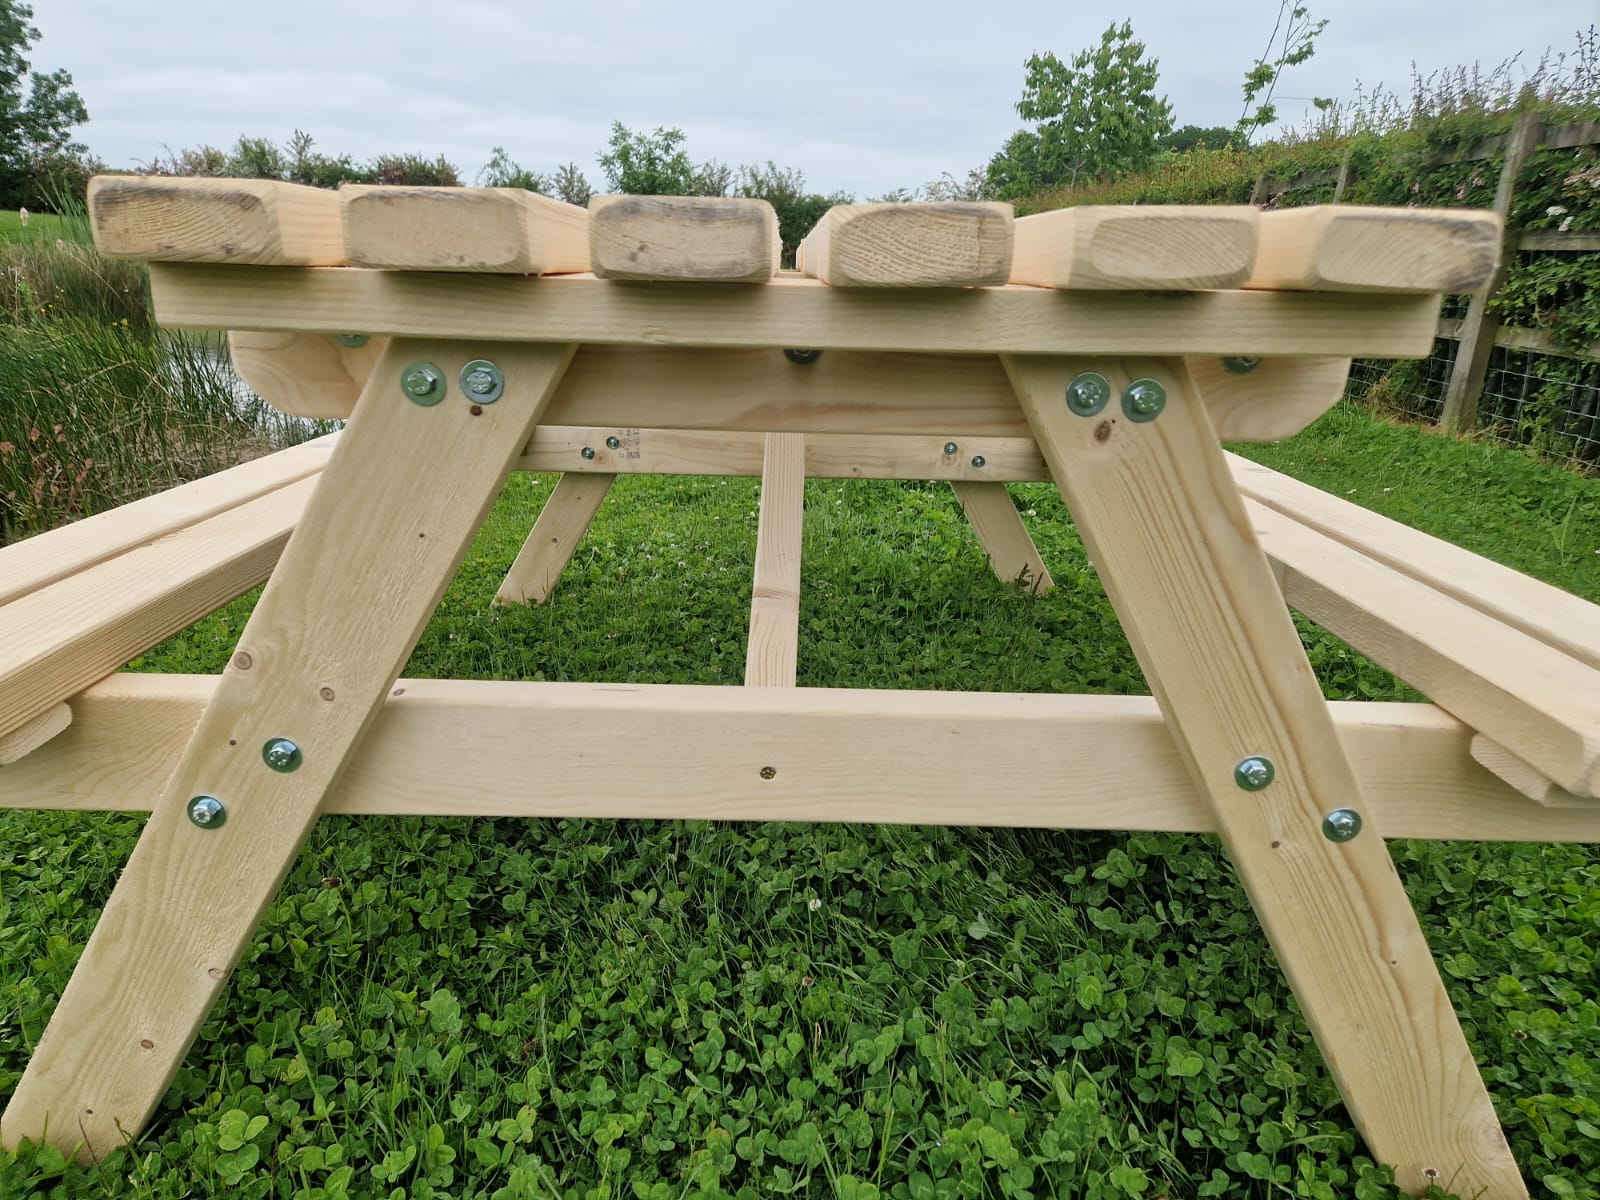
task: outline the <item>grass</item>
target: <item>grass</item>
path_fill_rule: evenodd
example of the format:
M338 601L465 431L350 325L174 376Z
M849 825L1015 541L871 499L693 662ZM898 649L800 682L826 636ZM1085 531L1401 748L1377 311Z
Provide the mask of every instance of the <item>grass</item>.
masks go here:
M36 238L51 238L63 236L64 218L51 213L30 213L28 226L24 227L21 221L20 213L14 210L0 210L0 243Z
M48 1148L0 1156L0 1196L141 1197L581 1197L805 1196L868 1197L1381 1197L1395 1194L1361 1146L1237 884L1214 841L1202 837L770 824L331 818L320 821L144 1138L93 1168L70 1167ZM945 486L808 483L800 677L802 685L1095 692L1142 692L1142 679L1058 498L1042 484L1014 490L1060 588L1036 599L998 585ZM735 684L741 679L758 487L750 480L622 478L548 606L497 610L488 602L553 480L523 475L506 489L406 669L410 675ZM1528 1180L1551 1196L1595 1197L1600 1161L1600 1010L1596 995L1600 870L1583 847L1398 842L1391 846ZM1341 407L1300 438L1249 454L1600 601L1600 485L1495 445L1452 442ZM142 823L132 816L0 813L0 1095L13 1087ZM135 662L138 670L219 671L249 612L248 596ZM1395 700L1412 693L1333 638L1301 626L1328 696Z

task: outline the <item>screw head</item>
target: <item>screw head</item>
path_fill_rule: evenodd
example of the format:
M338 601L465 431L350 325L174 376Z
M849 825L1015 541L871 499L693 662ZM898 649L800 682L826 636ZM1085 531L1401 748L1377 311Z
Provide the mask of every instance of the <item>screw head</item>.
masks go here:
M1358 835L1362 827L1362 818L1355 809L1341 808L1329 812L1322 820L1322 832L1327 839L1336 843L1349 842Z
M812 365L822 356L822 351L817 349L786 349L782 352L790 362L799 365Z
M1248 791L1260 791L1267 787L1274 779L1275 769L1270 760L1260 756L1251 756L1244 759L1236 766L1234 775L1237 785L1242 789Z
M1221 362L1226 371L1232 374L1239 375L1249 374L1258 368L1262 359L1258 357L1241 357L1231 356L1222 358Z
M503 376L499 368L490 360L477 359L466 362L460 373L460 382L463 389L476 404L493 404L503 395L504 385Z
M1067 384L1065 398L1069 409L1077 415L1092 416L1104 409L1112 394L1111 384L1103 374L1091 371L1079 373Z
M431 362L419 362L408 365L402 373L401 385L404 392L413 402L423 406L437 405L444 397L446 389L444 373Z
M334 339L339 346L350 348L356 348L366 345L370 336L362 334L347 334L336 334Z
M1134 381L1123 391L1122 402L1123 411L1129 420L1141 423L1153 420L1163 411L1166 401L1165 388L1155 380L1146 378Z
M959 449L957 443L952 441L945 443L943 450L944 454L950 456L955 455Z
M593 460L596 456L596 452L592 447L586 446L581 449L580 454L583 459L588 460Z
M984 456L980 455L974 455L971 460L971 466L980 469L986 465L986 460Z
M217 798L207 795L200 795L192 798L187 804L187 814L192 823L203 829L217 829L226 822L226 809Z
M291 739L280 737L269 739L263 746L262 755L264 761L272 769L281 773L293 772L302 764L303 756L300 747Z
M606 445L608 449L615 450L619 449L621 445L620 437L612 436L608 436L606 440Z

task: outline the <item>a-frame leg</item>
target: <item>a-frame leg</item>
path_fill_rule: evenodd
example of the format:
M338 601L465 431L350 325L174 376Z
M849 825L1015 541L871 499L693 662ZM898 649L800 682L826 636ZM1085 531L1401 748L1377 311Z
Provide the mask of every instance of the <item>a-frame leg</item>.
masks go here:
M805 470L805 439L802 433L769 433L765 437L745 681L746 686L794 687L797 676L799 613Z
M461 342L396 342L378 365L244 633L234 656L133 852L0 1124L7 1148L26 1136L97 1157L140 1131L164 1092L314 822L323 798L386 696L571 358L571 346L495 344L490 354L504 376L504 394L493 404L474 404L453 385L463 365L484 348ZM401 388L402 375L421 360L440 368L444 400L428 408L412 402ZM190 819L194 797L214 798L200 807L205 826ZM293 741L293 751L265 752L274 738Z
M1015 584L1037 595L1053 590L1054 584L1031 537L1024 526L1007 489L1003 483L951 480L951 486L998 579L1005 584Z
M550 595L615 479L613 474L568 472L561 476L497 592L495 604L542 604Z
M1379 1160L1394 1165L1400 1186L1414 1193L1435 1182L1486 1200L1510 1200L1528 1195L1415 916L1332 726L1329 712L1227 468L1213 428L1182 360L1112 361L1009 357L1004 362L1049 468L1060 488L1198 788L1214 812L1221 837L1358 1128ZM1097 416L1079 417L1065 403L1067 384L1083 369L1107 375L1114 399ZM1165 408L1154 420L1130 421L1117 400L1130 381L1153 378L1165 390ZM1263 789L1247 790L1235 776L1240 763L1255 756L1270 761L1276 775ZM1357 811L1366 824L1352 840L1332 841L1323 827L1334 810Z

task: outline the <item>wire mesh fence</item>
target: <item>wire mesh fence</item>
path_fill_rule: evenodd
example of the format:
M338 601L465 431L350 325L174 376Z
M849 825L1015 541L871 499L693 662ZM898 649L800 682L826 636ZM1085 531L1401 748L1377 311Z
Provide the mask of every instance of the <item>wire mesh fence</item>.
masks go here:
M1600 361L1538 353L1506 347L1493 348L1479 404L1479 433L1510 444L1525 446L1551 458L1568 461L1587 471L1600 471ZM1353 364L1346 391L1346 398L1400 419L1422 423L1437 423L1459 342L1440 337L1426 359L1392 361L1358 360Z

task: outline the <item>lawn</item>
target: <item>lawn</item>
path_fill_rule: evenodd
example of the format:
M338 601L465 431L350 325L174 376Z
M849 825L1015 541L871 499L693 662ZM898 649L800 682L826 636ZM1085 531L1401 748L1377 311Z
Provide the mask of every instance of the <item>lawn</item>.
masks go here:
M50 213L31 213L28 225L24 229L18 210L0 210L0 244L25 238L58 236L62 223L62 218Z
M1243 896L1214 840L1192 836L773 824L332 818L321 820L145 1137L93 1169L67 1168L52 1150L0 1156L0 1196L255 1197L806 1197L1380 1197L1394 1194L1359 1142ZM1058 499L1044 484L1013 488L1059 590L1033 598L997 584L946 486L816 481L807 485L801 686L1141 693L1141 675ZM409 676L738 684L742 673L758 487L752 480L623 478L548 606L497 610L488 602L554 480L522 475L507 488L407 668ZM1600 866L1586 847L1393 842L1393 851L1530 1185L1556 1197L1600 1196ZM1600 484L1489 443L1454 442L1341 406L1297 440L1247 450L1252 457L1600 601ZM0 1096L13 1087L141 824L126 815L0 813ZM136 662L134 670L218 672L249 614L247 597ZM1309 655L1330 698L1415 699L1414 694L1336 641L1302 624Z

